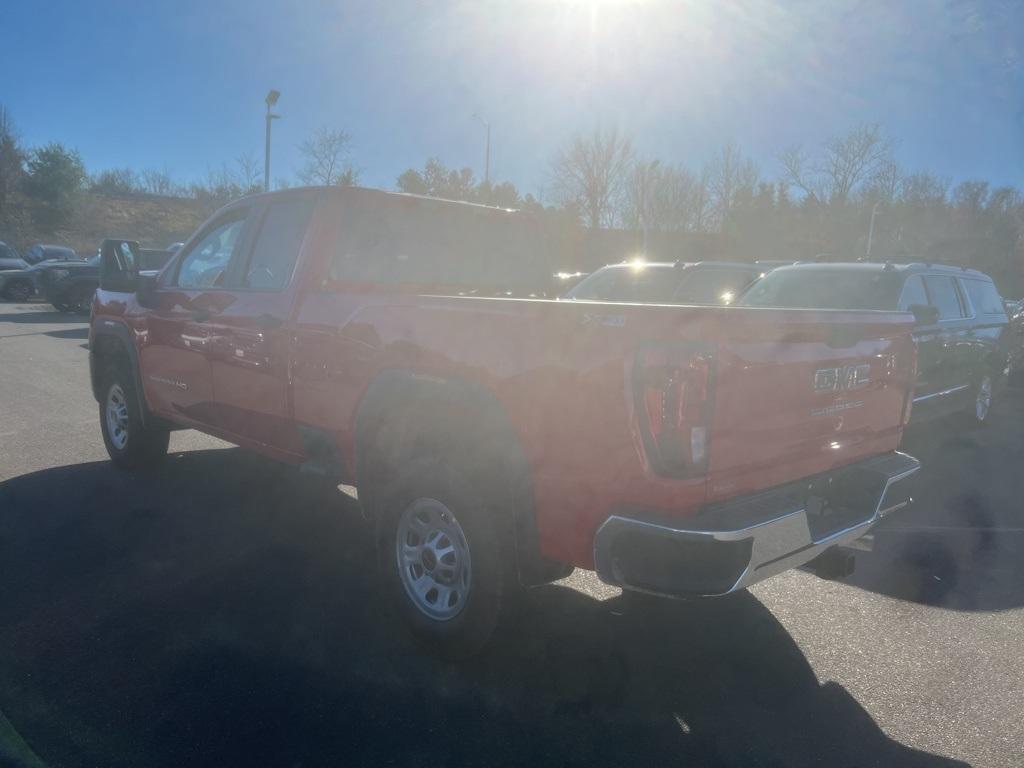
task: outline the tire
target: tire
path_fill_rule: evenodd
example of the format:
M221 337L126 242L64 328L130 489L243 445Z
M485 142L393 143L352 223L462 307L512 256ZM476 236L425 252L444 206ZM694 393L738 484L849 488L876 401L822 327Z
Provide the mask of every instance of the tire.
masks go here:
M67 304L63 302L57 302L55 301L51 303L53 307L62 313L68 313L71 311L71 307Z
M90 286L80 285L72 288L69 294L68 305L71 311L77 314L89 314L91 310L91 303L96 290Z
M32 287L22 280L18 280L7 286L4 292L4 296L9 300L15 302L24 302L29 300L33 293Z
M120 468L128 470L154 469L166 457L169 441L168 430L143 425L141 407L131 375L122 365L110 368L103 378L103 400L99 405L99 417L105 447L112 461Z
M966 420L968 427L980 427L989 423L994 395L995 380L993 375L986 373L979 379L973 391L974 395L970 406L965 413Z
M507 511L488 497L482 475L463 462L430 459L414 461L398 469L398 477L385 488L374 505L378 561L385 587L397 611L419 641L444 658L454 660L470 657L482 649L497 628L503 603L514 591L514 573L512 567L512 531Z

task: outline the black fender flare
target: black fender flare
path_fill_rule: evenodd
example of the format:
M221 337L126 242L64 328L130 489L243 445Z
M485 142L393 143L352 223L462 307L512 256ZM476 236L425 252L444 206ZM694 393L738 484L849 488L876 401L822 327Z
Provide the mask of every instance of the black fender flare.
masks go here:
M571 571L571 566L551 562L540 554L532 479L525 453L504 408L494 393L480 384L456 378L446 378L405 369L388 369L378 374L369 385L357 408L354 428L355 472L357 485L374 482L375 469L371 453L385 424L393 426L396 420L408 420L409 430L401 430L390 449L395 457L411 457L423 450L437 450L439 436L443 445L448 438L454 444L473 436L485 435L487 455L499 461L503 473L513 480L511 506L513 516L514 546L518 576L523 585L539 584L561 577Z
M139 397L143 425L152 417L149 411L142 382L138 351L134 343L131 330L122 322L108 318L102 317L94 320L91 328L89 349L90 380L94 397L97 402L102 402L104 393L100 391L102 372L107 359L114 356L122 356L127 359L132 375L134 384Z

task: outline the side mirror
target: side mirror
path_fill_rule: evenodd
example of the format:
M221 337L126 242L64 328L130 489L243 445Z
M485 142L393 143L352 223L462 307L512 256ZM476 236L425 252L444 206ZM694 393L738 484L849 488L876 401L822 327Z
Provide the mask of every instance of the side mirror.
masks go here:
M137 290L139 271L139 256L140 248L138 242L134 241L113 239L105 239L101 245L100 250L101 261L100 266L100 289L121 292L133 292Z
M908 309L914 316L917 325L932 325L938 322L940 316L938 308L930 305L916 304L911 304Z
M158 287L159 283L158 279L159 271L144 271L138 273L136 280L136 300L140 306L151 308L155 306L154 301L154 291Z

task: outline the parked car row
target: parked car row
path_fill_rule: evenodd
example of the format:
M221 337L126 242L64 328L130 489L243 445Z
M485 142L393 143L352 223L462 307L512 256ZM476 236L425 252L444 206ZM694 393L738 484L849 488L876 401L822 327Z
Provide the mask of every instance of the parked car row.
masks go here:
M914 335L918 356L918 375L912 399L906 404L915 422L960 412L976 425L987 421L996 390L1004 375L1014 384L1024 384L1024 306L1019 302L1004 302L990 277L978 270L925 263L864 263L728 262L668 263L626 262L601 268L566 293L564 299L646 303L678 303L769 308L846 310L911 313L915 319ZM823 383L840 389L842 382Z
M91 302L99 283L100 254L84 260L73 250L67 247L40 244L32 247L22 257L10 246L0 242L0 296L8 300L22 302L39 294L61 312L87 313ZM166 250L154 249L140 249L143 270L159 270L181 244L175 244Z

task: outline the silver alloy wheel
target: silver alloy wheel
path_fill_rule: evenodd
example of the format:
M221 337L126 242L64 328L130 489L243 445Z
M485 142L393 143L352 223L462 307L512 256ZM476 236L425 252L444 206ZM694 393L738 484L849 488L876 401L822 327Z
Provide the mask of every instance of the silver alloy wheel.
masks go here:
M976 398L975 411L976 418L979 422L983 422L987 417L991 406L992 396L992 382L991 377L986 376L980 382Z
M445 621L455 618L465 607L471 587L471 563L469 547L463 529L449 508L441 502L431 498L418 498L403 511L398 523L396 537L396 559L403 587L416 608L431 619Z
M115 383L110 388L107 393L105 412L107 431L111 442L117 450L123 450L127 443L129 435L128 428L129 423L128 410L125 394L120 385Z

